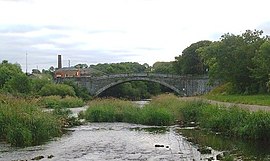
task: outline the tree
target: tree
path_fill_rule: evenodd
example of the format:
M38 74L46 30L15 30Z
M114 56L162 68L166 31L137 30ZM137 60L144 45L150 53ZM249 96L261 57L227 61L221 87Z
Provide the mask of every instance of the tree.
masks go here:
M205 40L204 41L200 41L192 44L190 46L183 50L182 54L175 58L174 68L175 68L178 74L205 74L207 66L204 63L202 57L198 54L198 50L199 48L208 46L213 42Z
M88 65L86 64L78 64L74 66L75 68L79 69L88 68Z
M73 88L74 87L68 86L70 85L60 84L46 84L46 85L42 87L40 91L40 95L43 96L58 95L63 97L66 96L75 96L75 92Z
M14 76L9 80L5 83L4 88L6 90L9 92L20 93L28 94L30 93L32 88L30 79L24 74L20 73L22 74L19 74L15 76Z
M103 64L91 65L90 67L94 69L98 70L104 73L111 74L119 74L126 73L124 74L131 73L141 73L145 72L146 68L145 66L135 62L121 62L123 63L118 63L106 64L108 63Z
M174 74L175 72L173 66L173 62L157 62L155 63L154 63L152 68L152 72L162 74Z
M8 60L3 60L1 64L0 65L0 88L3 88L4 84L13 77L19 74L22 74L23 73L19 65L15 64L12 64L7 61Z
M251 76L251 70L249 70L254 68L254 64L252 60L256 52L265 40L265 39L261 37L263 31L256 31L258 30L252 31L248 30L241 35L225 34L222 36L220 41L214 42L209 45L198 50L205 61L209 67L210 73L210 78L213 80L219 80L224 82L228 82L232 83L235 92L242 93L251 93L256 92L256 82Z
M260 47L256 54L252 60L254 63L254 67L255 68L251 69L252 75L252 77L256 79L259 84L260 88L260 91L263 92L267 91L267 82L269 81L270 75L270 41L268 40L269 41L265 41Z
M73 81L65 81L62 83L70 86L73 87L74 91L75 91L75 95L78 97L82 98L84 100L89 100L90 98L90 96L88 90L84 87L82 87L78 85Z

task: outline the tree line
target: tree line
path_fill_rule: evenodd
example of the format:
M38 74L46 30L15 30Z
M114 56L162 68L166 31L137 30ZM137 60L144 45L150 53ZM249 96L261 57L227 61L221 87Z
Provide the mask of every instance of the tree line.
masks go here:
M95 65L79 64L75 65L76 68L92 68L100 72L97 74L110 74L133 73L155 73L164 74L193 75L200 75L207 74L212 82L218 82L224 85L227 93L253 94L260 93L265 93L269 92L270 86L269 76L270 72L270 41L268 35L263 35L263 31L255 30L248 30L243 33L238 35L227 33L222 35L218 41L214 41L204 40L193 43L182 51L180 55L176 56L174 61L168 62L156 62L151 66L147 64L140 64L136 62L108 63ZM39 79L29 79L21 70L19 64L12 64L5 60L0 65L0 90L4 92L41 94L42 88L47 84L51 83L51 75L54 70L52 67L47 70L42 70L42 72L36 71L34 72L44 75ZM171 90L155 83L138 81L140 82L127 82L112 88L105 92L103 96L111 96L124 97L132 99L143 98L149 98L150 95L156 95ZM64 83L73 87L75 90L76 95L81 95L81 97L86 97L86 91L69 82Z
M48 70L44 70L37 75L28 75L22 72L21 68L19 64L14 64L10 63L6 60L3 60L0 64L0 93L9 93L13 95L24 96L41 96L58 95L63 97L68 96L79 97L85 100L89 100L90 96L85 88L77 86L74 82L67 81L62 84L55 84L53 80L53 75L52 71Z

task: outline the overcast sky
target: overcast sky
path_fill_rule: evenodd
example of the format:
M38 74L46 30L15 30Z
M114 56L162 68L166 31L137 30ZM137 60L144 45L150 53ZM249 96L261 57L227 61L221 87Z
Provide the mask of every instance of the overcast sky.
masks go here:
M24 72L26 68L26 52L28 61L28 72L33 68L47 69L51 66L57 67L57 54L63 55L63 65L68 67L68 59L74 65L81 63L91 64L104 63L131 62L147 63L150 65L157 61L173 61L175 56L178 56L187 47L192 43L202 40L210 40L214 41L219 40L220 36L225 33L241 34L248 29L256 29L263 30L265 34L270 35L270 13L269 8L270 4L270 0L0 0L0 61L7 60L11 63L20 63Z

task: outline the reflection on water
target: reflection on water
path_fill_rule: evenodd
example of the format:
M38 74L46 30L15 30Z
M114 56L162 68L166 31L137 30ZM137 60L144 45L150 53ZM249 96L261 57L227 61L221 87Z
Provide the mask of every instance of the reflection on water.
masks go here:
M187 139L195 144L202 146L209 146L213 148L214 149L221 151L226 151L237 158L239 158L242 160L270 160L270 144L267 142L254 141L250 141L225 137L219 134L216 134L196 129L180 129L177 131L183 135L183 136L187 137Z
M89 123L89 124L73 128L71 132L60 138L45 145L25 148L13 148L9 147L4 144L0 144L0 149L5 149L0 152L0 161L17 160L29 160L39 156L45 157L41 160L60 161L86 161L114 160L147 160L151 161L168 160L199 160L204 157L209 157L206 155L201 155L193 145L185 140L182 136L175 132L175 127L167 127L159 129L158 132L154 132L155 127L150 127L124 123Z

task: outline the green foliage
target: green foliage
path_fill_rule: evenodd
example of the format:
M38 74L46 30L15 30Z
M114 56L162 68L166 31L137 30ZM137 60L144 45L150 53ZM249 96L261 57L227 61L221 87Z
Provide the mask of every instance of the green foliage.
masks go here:
M171 92L171 90L165 87L162 87L160 84L152 82L138 81L131 81L133 82L128 82L112 87L101 94L101 97L114 97L123 98L131 100L136 100L147 99L151 97L151 95L157 95L163 92Z
M253 58L254 67L255 68L251 69L252 75L252 77L256 79L258 81L259 85L259 92L266 92L267 88L267 82L269 81L270 67L269 63L270 61L270 40L266 41L262 44L257 52L256 52L254 57Z
M186 104L186 106L182 107L181 110L183 114L183 121L187 122L192 121L198 121L199 125L203 128L205 128L215 132L220 132L228 136L240 137L241 138L257 140L270 140L270 114L266 112L254 112L250 113L249 111L243 110L237 107L226 108L226 107L215 106L199 102L193 102L191 107L190 104Z
M9 61L4 60L0 65L0 88L4 88L3 87L7 81L16 76L19 74L23 74L19 65L17 64L12 64L7 62Z
M174 121L174 115L170 112L168 111L164 108L155 107L151 106L150 105L143 108L140 108L131 103L131 102L114 99L105 99L101 100L97 100L90 102L89 107L84 114L86 120L93 122L123 122L136 123L150 125L171 125Z
M118 63L106 64L108 63L103 64L91 65L90 67L97 70L101 71L108 74L113 74L130 73L145 73L143 72L147 69L146 68L145 66L135 62L121 62L123 63Z
M183 50L182 54L174 58L176 59L174 64L173 64L175 69L178 74L205 74L208 67L205 64L201 56L199 55L198 50L200 48L209 46L211 43L211 41L208 41L204 40L206 41L201 41L191 44L190 46Z
M207 95L213 95L213 96L217 95L221 95L232 94L233 92L233 87L232 83L227 83L223 84L219 86L216 87L210 91Z
M96 100L91 102L87 111L83 114L88 121L99 122L126 122L150 125L173 125L177 119L183 122L196 122L203 128L216 132L220 132L225 135L230 136L256 140L270 140L270 113L264 112L251 112L235 107L228 108L210 104L200 101L183 101L172 95L163 95L154 98L150 103L142 108L136 107L130 102L125 101L108 99L102 100Z
M41 88L39 95L40 94L42 96L58 95L63 97L66 96L75 96L75 92L73 88L74 87L68 86L70 85L60 84L47 84L45 85Z
M259 63L258 61L256 62L254 58L257 50L259 50L260 46L265 42L266 38L262 36L262 31L252 31L248 30L241 35L226 34L222 36L220 41L214 42L208 46L200 49L198 51L209 67L209 72L211 80L218 80L226 83L228 82L232 83L236 93L257 93L259 88L259 82L252 77L252 69L257 68L254 62Z
M235 103L248 104L253 105L251 104L258 105L270 106L270 95L233 95L223 94L213 93L215 94L210 93L209 95L205 95L204 97L211 100L215 100L225 102L231 102Z
M40 78L38 77L31 78L32 91L34 94L38 94L42 88L43 87L47 84L52 84L53 82L52 83L52 78L51 78L47 75L42 74Z
M20 93L29 94L31 92L32 88L30 79L24 74L16 74L18 75L14 76L9 80L5 83L4 88L6 91L14 93Z
M138 117L138 111L139 109L134 106L135 105L130 102L116 99L104 99L100 100L94 100L90 102L89 107L85 112L84 115L85 119L92 122L123 122L121 121L129 122L133 122L137 123L138 120L137 115Z
M53 109L62 108L69 108L80 107L84 105L84 101L81 99L80 98L67 96L63 98L59 96L48 96L44 97L41 97L39 101L39 104L44 107L47 108L55 108Z
M74 90L77 97L81 98L86 101L86 100L90 100L91 98L88 91L85 87L78 86L78 85L74 83L76 82L70 81L64 81L63 83L72 87L73 87Z
M173 66L173 62L157 62L153 64L152 71L153 73L164 74L175 74L174 68Z
M172 125L174 123L175 119L172 113L171 113L167 110L164 108L160 108L149 105L141 109L140 110L140 118L139 123L147 125L164 126L168 125Z
M203 107L207 105L207 104L202 101L196 101L194 102L186 102L180 109L181 115L182 113L182 117L185 121L192 122L198 122L201 114L202 112Z
M9 96L0 95L0 137L9 143L14 146L27 146L40 144L48 140L53 137L61 135L61 124L56 117L49 113L43 112L37 107L35 101L31 100L26 100Z

